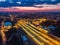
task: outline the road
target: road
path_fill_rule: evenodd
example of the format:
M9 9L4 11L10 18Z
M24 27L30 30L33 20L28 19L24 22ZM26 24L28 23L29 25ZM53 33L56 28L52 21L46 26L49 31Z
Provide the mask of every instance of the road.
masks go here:
M43 29L44 28L41 28L37 27L32 24L28 22L23 21L25 20L21 20L19 21L14 25L16 26L14 26L6 32L4 32L6 36L6 40L4 41L7 41L6 45L59 45L60 43L60 41L56 39L51 37L51 36L48 35L48 31ZM0 38L1 40L1 36ZM1 44L1 43L0 42L0 44Z
M32 26L32 24L23 23L23 21L20 21L17 25L21 26L21 27L28 35L29 36L30 36L33 41L38 45L43 45L41 44L46 45L59 45L60 43L60 41L56 40L48 35L45 30L45 32L41 29L42 28L38 29L34 26Z
M14 29L14 31L13 32L11 31L6 32L6 37L7 35L11 35L9 37L7 37L7 40L8 40L6 45L33 45L33 40L30 40L29 37L26 35L26 33L23 31L21 27L17 29ZM10 34L10 33L13 33L13 34ZM11 29L11 30L13 30ZM10 39L10 38L12 38ZM11 37L12 36L12 37Z
M0 45L34 45L35 44L33 40L32 41L28 35L27 37L27 35L23 30L21 27L15 28L17 27L14 27L10 29L7 31L6 32L3 26L0 27L2 27L1 34L3 35L0 35ZM3 25L3 24L2 23L2 25Z

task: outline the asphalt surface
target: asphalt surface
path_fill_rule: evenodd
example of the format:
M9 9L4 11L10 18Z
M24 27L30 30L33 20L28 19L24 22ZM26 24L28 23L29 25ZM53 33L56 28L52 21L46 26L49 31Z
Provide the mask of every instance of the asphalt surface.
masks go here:
M22 28L17 29L13 28L11 29L7 32L5 32L7 38L7 42L6 45L34 45L36 43L32 42L34 41L30 39L27 35L22 29Z

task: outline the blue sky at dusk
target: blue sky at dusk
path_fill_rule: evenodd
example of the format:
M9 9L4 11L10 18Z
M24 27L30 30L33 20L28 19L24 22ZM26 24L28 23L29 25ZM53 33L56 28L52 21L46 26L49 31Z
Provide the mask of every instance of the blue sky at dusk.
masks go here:
M0 0L1 1L6 1L4 0Z
M0 0L1 1L6 1L4 0ZM56 0L51 0L54 1ZM42 0L42 1L43 1L44 0Z
M40 0L40 1L49 1L54 2L59 2L60 4L60 0ZM0 0L1 1L5 1L7 0ZM13 0L9 0L7 1L12 1ZM15 0L13 1L17 1L19 0ZM20 0L23 1L25 0ZM37 0L34 1L39 1ZM26 0L26 1L27 1L28 0ZM30 1L31 0L29 0L29 1Z

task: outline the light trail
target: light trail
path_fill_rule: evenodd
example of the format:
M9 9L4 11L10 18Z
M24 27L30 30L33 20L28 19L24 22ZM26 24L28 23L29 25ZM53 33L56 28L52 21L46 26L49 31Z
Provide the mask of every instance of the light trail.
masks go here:
M41 32L36 30L28 25L24 25L28 27L32 30L36 32L40 35L41 35L52 42L58 45L59 44L60 44L57 40L55 40L52 38L48 36L48 34L41 33Z
M38 35L38 34L27 27L26 27L23 25L26 29L28 31L37 37L34 38L39 37L37 38L41 40L46 44L52 45L50 44L54 45L54 44L44 38L40 35Z
M42 28L41 29L39 29L35 27L33 24L30 25L30 24L28 25L27 23L23 23L24 21L21 20L21 21L18 21L17 26L20 27L25 31L25 33L27 33L28 36L31 37L31 38L35 43L37 43L37 45L41 44L42 43L45 45L46 43L47 45L59 45L60 44L59 41L56 40L50 37L46 32L46 30L45 33L43 32ZM32 27L31 25L33 25ZM33 28L34 27L34 28ZM35 28L36 28L36 29ZM38 31L39 30L39 31Z

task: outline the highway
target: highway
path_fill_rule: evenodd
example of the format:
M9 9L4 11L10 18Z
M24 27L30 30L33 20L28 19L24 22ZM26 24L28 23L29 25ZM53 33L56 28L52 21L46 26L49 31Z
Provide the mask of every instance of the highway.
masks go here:
M9 38L7 38L8 40L6 45L16 45L17 44L17 45L33 45L33 43L32 43L33 41L30 40L26 35L22 29L22 28L19 28L15 30L15 32L13 33L13 35L10 35L10 37ZM11 32L11 31L7 32L8 33L8 35L10 34L9 32ZM11 38L11 36L13 37ZM7 34L6 34L7 35ZM10 39L11 38L11 39Z
M21 27L16 28L16 27L13 26L13 27L7 30L3 28L5 27L2 25L4 25L4 21L3 20L1 27L0 35L1 33L0 38L0 45L34 45L35 44L33 40L31 40L29 36L26 35L26 34Z
M39 29L32 24L25 22L27 23L22 23L25 21L18 21L18 24L17 22L16 27L20 27L19 26L23 29L24 32L25 30L25 34L26 32L28 36L31 37L32 40L38 45L59 45L60 43L60 41L56 40L48 35L47 32L49 31L42 31L45 29L39 28Z
M5 29L4 29L4 27L3 27L3 22L2 22L2 26L1 27L2 27L1 34L2 34L2 41L3 42L2 45L16 45L17 44L17 45L59 45L60 44L60 39L58 40L58 38L55 39L55 38L52 38L50 35L48 35L48 31L42 28L39 27L37 27L31 23L29 22L24 20L18 20L17 23L12 28L7 31L4 32ZM1 38L1 37L0 38ZM1 42L1 41L0 41ZM1 44L1 43L0 44Z

